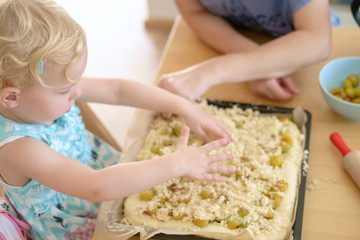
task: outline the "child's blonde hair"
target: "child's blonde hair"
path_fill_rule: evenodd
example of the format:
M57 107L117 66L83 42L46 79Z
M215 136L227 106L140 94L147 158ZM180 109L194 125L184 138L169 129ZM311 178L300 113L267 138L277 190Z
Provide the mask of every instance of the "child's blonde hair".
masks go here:
M42 85L47 86L45 82L41 77L41 72L38 71L40 65L44 64L48 61L52 61L58 64L65 64L65 79L69 80L66 76L66 71L72 62L76 61L82 54L86 48L86 39L84 31L78 23L72 19L64 9L51 0L0 0L0 89L10 86L15 87L22 88L34 81L39 81Z

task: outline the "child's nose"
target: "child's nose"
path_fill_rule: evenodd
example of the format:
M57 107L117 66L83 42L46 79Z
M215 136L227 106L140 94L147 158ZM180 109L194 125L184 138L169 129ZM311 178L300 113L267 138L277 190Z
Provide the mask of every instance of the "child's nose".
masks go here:
M76 87L75 89L74 87L74 90L70 97L70 100L74 100L78 98L81 94L81 89L80 87Z

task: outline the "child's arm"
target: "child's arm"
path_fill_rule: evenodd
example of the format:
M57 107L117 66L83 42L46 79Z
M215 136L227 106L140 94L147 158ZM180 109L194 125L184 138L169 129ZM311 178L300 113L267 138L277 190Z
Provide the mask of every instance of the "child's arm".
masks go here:
M118 79L85 78L84 80L80 81L82 92L82 94L78 101L88 101L111 104L123 105L147 109L159 112L171 113L176 114L184 118L185 121L196 134L208 140L211 139L211 135L213 135L224 138L231 141L231 135L225 124L220 120L205 112L187 100L162 89L154 86L133 81Z
M213 58L183 70L162 76L160 80L159 86L170 91L190 99L195 99L212 86L222 83L232 83L263 79L271 79L284 78L301 68L318 62L328 57L331 47L331 29L328 0L312 0L300 9L294 14L295 30L287 35L277 38L251 50L224 55ZM275 94L280 94L275 88L281 86L277 85L275 80L261 85L260 87L266 87L266 90ZM215 37L221 35L212 33ZM296 91L290 84L291 90Z
M197 149L187 146L189 134L189 129L185 126L182 131L176 151L173 153L145 161L119 164L99 170L94 170L84 164L68 158L52 150L49 146L42 142L34 139L25 137L17 140L4 146L0 149L1 164L7 168L2 175L9 184L15 185L19 184L24 185L27 183L15 181L16 176L23 176L37 181L55 190L65 194L94 201L105 201L124 197L150 188L172 178L179 177L186 177L199 180L222 181L226 181L226 178L215 174L218 173L229 173L235 170L234 166L217 165L213 163L234 158L231 154L211 155L207 154L214 149L227 144L225 139L216 140Z

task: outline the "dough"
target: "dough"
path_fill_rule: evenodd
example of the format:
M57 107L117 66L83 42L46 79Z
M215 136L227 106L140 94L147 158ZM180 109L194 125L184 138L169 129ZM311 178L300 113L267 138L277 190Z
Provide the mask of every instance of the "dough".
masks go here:
M206 111L223 120L230 130L234 139L233 142L210 153L232 153L235 157L231 164L236 166L237 170L231 174L227 174L228 179L226 183L198 181L182 178L173 179L152 188L144 192L130 196L125 201L123 223L144 226L155 229L161 228L195 232L196 235L220 239L231 239L246 231L260 240L287 239L293 224L303 151L304 136L289 118L279 118L273 114L262 114L251 109L243 110L235 105L231 108L221 108L213 105L209 105L204 101L198 104ZM155 118L142 148L138 156L139 161L150 159L174 151L184 122L179 118L174 118L170 120ZM191 133L189 146L198 147L206 143Z

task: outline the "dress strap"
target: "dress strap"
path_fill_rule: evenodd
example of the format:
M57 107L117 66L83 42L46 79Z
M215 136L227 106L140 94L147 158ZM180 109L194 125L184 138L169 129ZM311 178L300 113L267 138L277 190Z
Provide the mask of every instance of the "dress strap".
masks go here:
M9 137L4 139L0 141L0 147L1 147L20 138L25 137L23 136L11 136Z

